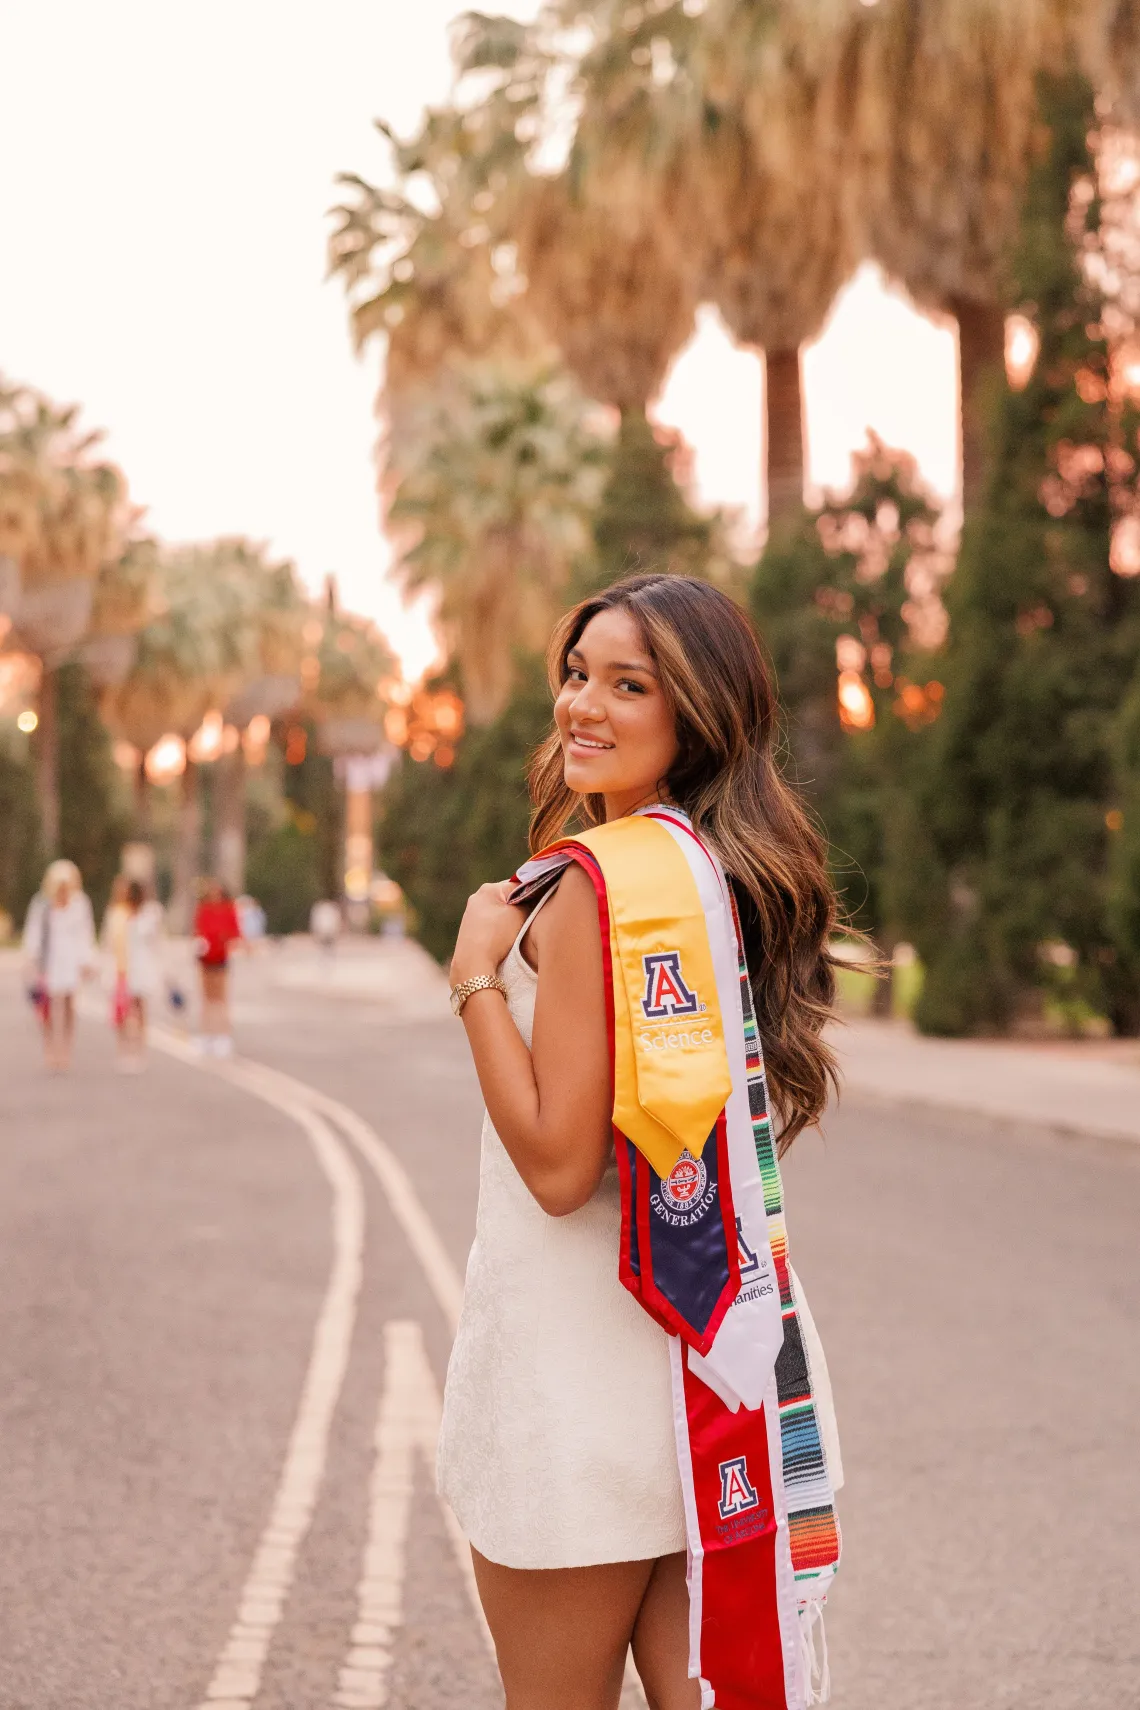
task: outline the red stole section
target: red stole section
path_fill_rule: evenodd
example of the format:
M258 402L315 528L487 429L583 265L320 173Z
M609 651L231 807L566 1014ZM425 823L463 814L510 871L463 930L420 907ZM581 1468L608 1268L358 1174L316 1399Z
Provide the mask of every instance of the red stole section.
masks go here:
M685 1361L684 1390L699 1532L703 1548L700 1650L701 1674L714 1688L716 1710L787 1710L782 1631L779 1618L776 1558L777 1530L765 1409L729 1411L709 1387L690 1372Z

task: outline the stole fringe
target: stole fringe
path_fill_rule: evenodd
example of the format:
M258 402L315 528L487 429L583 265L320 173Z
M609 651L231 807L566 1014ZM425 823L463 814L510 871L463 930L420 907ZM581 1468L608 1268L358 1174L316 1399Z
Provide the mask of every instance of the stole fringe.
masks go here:
M799 1610L799 1637L806 1706L825 1705L830 1699L831 1683L824 1613L824 1599L818 1599L802 1603Z

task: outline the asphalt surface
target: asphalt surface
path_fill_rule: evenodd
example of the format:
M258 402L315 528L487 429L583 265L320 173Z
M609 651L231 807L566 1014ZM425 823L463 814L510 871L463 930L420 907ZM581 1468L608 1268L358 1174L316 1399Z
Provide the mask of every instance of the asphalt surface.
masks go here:
M1140 1702L1137 1421L1140 1417L1140 1146L1059 1139L1031 1128L878 1104L860 1094L829 1118L826 1141L800 1140L786 1168L793 1256L827 1345L848 1479L840 1501L846 1556L827 1619L836 1710L1134 1710ZM197 1710L231 1631L281 1477L334 1256L329 1183L299 1122L211 1072L155 1052L145 1077L117 1077L104 1023L84 1018L70 1076L45 1076L12 966L0 970L0 1710ZM473 1228L480 1106L461 1031L420 1004L278 989L271 955L237 971L240 1051L340 1100L367 1119L405 1166L455 1267L461 1272ZM388 1322L419 1324L437 1386L443 1386L448 1322L375 1176L355 1160L366 1211L362 1288L315 1507L261 1672L257 1710L321 1710L334 1704L357 1613ZM423 1458L419 1456L387 1701L398 1710L489 1710L503 1702Z

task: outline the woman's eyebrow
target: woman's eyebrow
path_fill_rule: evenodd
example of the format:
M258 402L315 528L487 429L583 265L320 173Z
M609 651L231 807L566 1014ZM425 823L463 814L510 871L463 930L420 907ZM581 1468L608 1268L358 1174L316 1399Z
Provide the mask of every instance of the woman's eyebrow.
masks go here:
M650 662L642 661L609 661L605 669L612 671L635 671L656 678L656 671ZM566 656L567 665L572 661L586 665L584 655L575 647L569 650Z

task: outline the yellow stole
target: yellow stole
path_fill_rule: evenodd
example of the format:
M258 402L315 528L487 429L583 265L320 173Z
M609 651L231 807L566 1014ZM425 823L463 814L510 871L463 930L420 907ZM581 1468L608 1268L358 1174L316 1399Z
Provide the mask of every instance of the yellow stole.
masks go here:
M638 814L608 823L571 840L587 848L604 878L608 906L615 1034L614 1124L637 1148L664 1180L685 1151L698 1159L731 1091L732 1083L704 908L684 853L663 823Z

